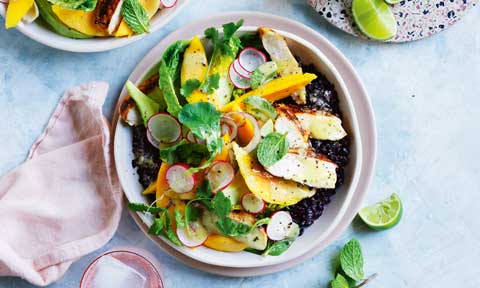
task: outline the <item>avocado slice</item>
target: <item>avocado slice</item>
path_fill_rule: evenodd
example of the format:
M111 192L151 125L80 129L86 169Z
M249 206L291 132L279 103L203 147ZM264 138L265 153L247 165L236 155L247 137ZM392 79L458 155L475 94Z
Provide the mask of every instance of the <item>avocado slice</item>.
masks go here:
M50 3L46 0L35 0L37 5L39 9L40 15L43 19L46 22L59 34L69 38L80 39L84 39L91 38L93 37L79 32L70 28L63 24L53 12Z

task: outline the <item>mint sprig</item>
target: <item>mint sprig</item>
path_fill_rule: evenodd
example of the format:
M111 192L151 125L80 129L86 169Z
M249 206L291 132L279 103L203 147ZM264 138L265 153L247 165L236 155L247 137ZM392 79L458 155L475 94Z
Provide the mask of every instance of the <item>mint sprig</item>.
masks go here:
M344 246L341 252L340 257L340 264L342 269L348 277L352 279L357 281L361 281L364 277L363 265L364 265L363 257L361 248L359 243L356 239L352 239Z
M139 34L149 32L150 26L149 17L146 11L141 5L138 0L125 0L122 5L121 12L123 18L127 24L135 33Z

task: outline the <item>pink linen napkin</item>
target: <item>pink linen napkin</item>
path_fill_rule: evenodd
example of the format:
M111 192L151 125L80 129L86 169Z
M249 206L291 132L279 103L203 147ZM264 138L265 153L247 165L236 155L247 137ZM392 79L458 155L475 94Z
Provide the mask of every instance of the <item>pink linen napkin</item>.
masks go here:
M19 276L36 285L47 285L59 279L76 259L98 249L110 240L117 228L120 219L122 206L122 194L114 165L111 132L109 124L102 114L102 107L108 91L108 84L101 82L93 82L88 84L73 88L65 93L43 133L33 145L26 162L0 179L0 276Z

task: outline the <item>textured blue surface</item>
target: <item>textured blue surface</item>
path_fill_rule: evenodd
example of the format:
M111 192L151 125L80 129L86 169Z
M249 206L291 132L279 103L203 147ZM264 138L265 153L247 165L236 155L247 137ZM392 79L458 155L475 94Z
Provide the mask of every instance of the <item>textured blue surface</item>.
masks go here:
M366 201L373 203L396 191L404 201L404 218L396 228L382 232L371 232L356 222L332 245L314 258L290 270L272 275L252 278L234 279L210 275L185 266L157 249L138 229L131 218L125 212L118 232L108 245L101 250L86 256L72 266L65 277L50 287L77 287L83 270L92 259L103 251L121 245L133 245L151 250L163 264L167 287L326 287L332 276L330 261L337 251L349 239L356 236L364 247L367 275L378 271L379 277L368 287L454 287L471 288L480 286L478 275L480 254L480 167L480 93L480 9L475 8L460 22L443 33L421 41L398 45L389 45L367 42L345 34L328 24L313 12L303 0L246 0L238 1L192 0L190 5L162 30L135 44L109 52L93 54L72 54L51 49L30 40L15 30L0 29L0 107L4 107L0 126L0 176L23 161L30 146L42 130L64 90L74 85L92 80L104 80L112 84L104 111L109 115L124 82L138 61L163 37L187 22L223 11L246 10L262 11L280 15L305 23L325 36L344 53L357 69L369 92L376 113L379 150L375 177ZM13 278L0 278L0 287L32 287L25 281Z

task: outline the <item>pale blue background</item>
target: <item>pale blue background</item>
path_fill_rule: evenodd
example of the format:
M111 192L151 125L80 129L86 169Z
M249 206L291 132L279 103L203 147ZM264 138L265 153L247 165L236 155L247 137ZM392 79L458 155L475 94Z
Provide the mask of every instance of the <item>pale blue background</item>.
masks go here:
M364 249L367 273L379 272L379 278L368 287L450 287L475 288L480 286L480 215L480 88L480 10L477 6L460 22L445 32L422 41L399 45L389 45L367 42L347 35L331 26L314 13L303 0L244 0L240 1L191 0L191 4L162 30L135 44L109 52L94 54L75 54L58 51L36 43L14 30L0 29L0 105L2 109L0 125L0 176L23 161L30 146L42 130L64 90L74 85L92 80L105 80L112 85L105 110L109 115L124 82L138 61L163 37L193 19L215 14L219 11L250 10L269 12L300 21L317 30L341 50L354 65L368 89L376 114L379 147L376 173L367 198L368 203L375 202L396 191L404 201L405 211L403 221L394 229L382 232L370 232L357 222L330 247L312 259L290 270L265 277L233 279L211 275L189 268L163 253L145 238L128 215L124 214L118 233L105 248L83 258L72 266L64 278L50 287L77 287L82 271L95 256L108 249L125 244L143 247L153 252L163 264L167 287L326 287L331 276L330 259L348 239L355 237L360 240ZM32 287L24 281L12 278L2 278L0 287Z

